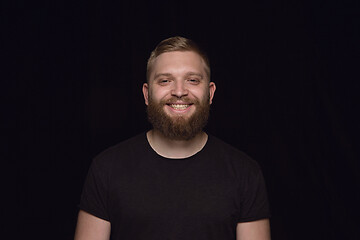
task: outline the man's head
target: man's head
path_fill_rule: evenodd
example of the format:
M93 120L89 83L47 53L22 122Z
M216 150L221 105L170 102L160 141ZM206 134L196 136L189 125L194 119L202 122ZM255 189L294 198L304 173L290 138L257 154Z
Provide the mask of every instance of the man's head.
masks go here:
M210 73L209 63L206 57L192 41L181 37L174 37L162 41L151 54L148 63L147 82L143 86L143 93L147 107L148 117L154 128L160 132L169 139L174 140L187 140L191 139L201 132L206 123L208 118L210 105L212 101L216 87L214 83L209 81Z
M164 40L159 43L153 51L152 51L147 63L147 82L149 82L149 79L152 72L155 59L160 55L167 52L171 52L180 51L182 52L189 51L197 53L201 57L204 62L205 66L205 71L207 75L207 77L210 81L210 65L209 60L205 52L193 41L184 37L176 36L177 37L172 37Z

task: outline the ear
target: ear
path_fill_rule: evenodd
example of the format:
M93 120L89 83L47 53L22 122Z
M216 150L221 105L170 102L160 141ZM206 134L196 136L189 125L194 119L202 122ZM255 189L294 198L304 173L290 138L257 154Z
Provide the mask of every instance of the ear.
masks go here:
M210 82L209 85L209 101L211 105L212 103L212 102L216 88L216 86L214 82Z
M147 104L148 106L149 100L148 102L149 92L149 87L147 83L144 83L142 89L143 94L146 106Z

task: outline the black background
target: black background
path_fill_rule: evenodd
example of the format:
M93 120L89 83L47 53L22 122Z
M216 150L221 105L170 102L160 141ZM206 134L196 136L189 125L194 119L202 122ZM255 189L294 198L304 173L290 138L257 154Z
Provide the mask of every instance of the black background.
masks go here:
M4 228L16 239L25 236L31 239L72 239L76 222L77 208L85 176L92 158L102 150L149 128L146 117L141 88L145 75L146 62L151 50L164 38L179 35L193 39L205 48L210 58L212 69L212 80L218 84L207 131L244 151L258 161L262 167L267 184L272 212L272 239L358 239L359 215L357 208L359 200L359 102L357 96L359 89L360 28L359 1L245 1L229 3L224 1L202 2L184 0L180 2L118 1L3 1L1 11L1 56L3 60L1 70L2 130L5 152L2 157L2 211L9 226Z

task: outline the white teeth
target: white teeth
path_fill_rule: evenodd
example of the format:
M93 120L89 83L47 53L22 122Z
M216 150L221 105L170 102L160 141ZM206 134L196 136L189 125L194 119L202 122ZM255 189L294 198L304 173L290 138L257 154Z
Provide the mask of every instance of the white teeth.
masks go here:
M170 106L175 109L178 110L184 110L190 106L191 105L183 104L171 104Z

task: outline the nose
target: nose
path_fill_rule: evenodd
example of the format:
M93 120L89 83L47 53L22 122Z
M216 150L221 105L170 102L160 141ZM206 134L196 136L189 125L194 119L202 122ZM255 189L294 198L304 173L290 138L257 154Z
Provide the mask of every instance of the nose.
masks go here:
M180 98L184 96L188 95L188 89L186 87L184 82L182 81L175 81L173 87L171 94L176 97Z

